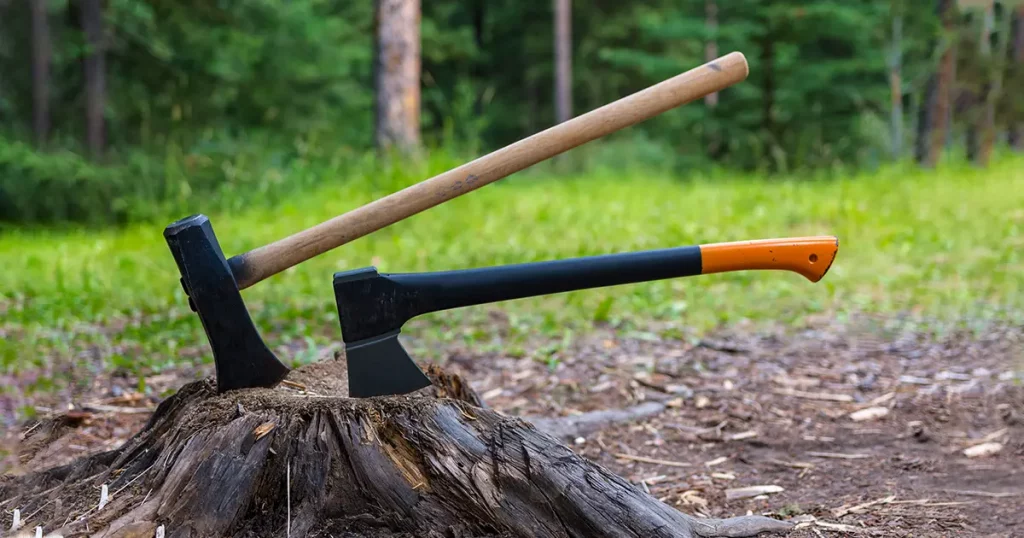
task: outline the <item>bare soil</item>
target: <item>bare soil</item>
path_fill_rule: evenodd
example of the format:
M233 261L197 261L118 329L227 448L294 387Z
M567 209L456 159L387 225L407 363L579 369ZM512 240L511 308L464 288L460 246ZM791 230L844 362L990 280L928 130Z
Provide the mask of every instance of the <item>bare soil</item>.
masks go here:
M543 419L656 402L665 409L646 418L611 425L564 440L577 453L596 462L684 512L702 517L729 517L752 513L801 521L792 537L845 536L1024 536L1024 327L992 327L978 334L953 334L938 338L915 332L888 332L862 324L825 322L796 330L755 330L737 326L696 342L627 336L608 329L596 331L553 358L541 353L550 342L540 341L522 358L451 348L445 367L465 377L486 405L504 414ZM118 446L144 425L158 400L125 390L113 379L97 383L95 393L76 404L49 449L26 461L8 460L7 473L18 474ZM174 388L191 379L190 371L178 379L168 374L146 382L155 388ZM752 486L767 486L760 495L739 490ZM295 382L313 385L316 376Z

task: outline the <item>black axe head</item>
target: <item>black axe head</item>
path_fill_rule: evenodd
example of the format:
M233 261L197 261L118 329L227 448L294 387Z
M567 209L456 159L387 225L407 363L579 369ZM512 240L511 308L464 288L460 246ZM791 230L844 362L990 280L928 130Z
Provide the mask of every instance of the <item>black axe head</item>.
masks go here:
M218 392L236 389L274 386L288 374L289 370L264 343L247 310L231 268L220 247L208 218L203 215L193 215L173 223L165 228L164 235L181 274L180 281L188 297L191 309L199 315L214 355Z
M402 325L421 311L417 307L418 293L380 276L374 267L335 273L333 281L346 355L349 389L349 396L357 398L408 393L431 385L430 381L404 349L398 339Z

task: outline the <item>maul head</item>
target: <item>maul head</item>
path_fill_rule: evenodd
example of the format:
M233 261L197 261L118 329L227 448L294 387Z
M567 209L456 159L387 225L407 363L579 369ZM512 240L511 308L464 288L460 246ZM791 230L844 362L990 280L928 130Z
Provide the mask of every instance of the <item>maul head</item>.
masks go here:
M274 386L288 374L289 370L265 344L248 312L230 265L220 247L209 219L203 215L194 215L172 223L163 232L181 275L180 283L188 296L191 309L199 315L214 356L218 391L222 392L235 389Z

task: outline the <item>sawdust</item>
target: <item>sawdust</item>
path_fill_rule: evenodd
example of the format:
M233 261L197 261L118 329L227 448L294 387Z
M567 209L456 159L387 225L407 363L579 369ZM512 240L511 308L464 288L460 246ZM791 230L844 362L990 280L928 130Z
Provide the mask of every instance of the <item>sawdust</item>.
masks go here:
M345 360L333 359L305 365L290 372L286 379L300 386L291 388L297 390L304 390L309 393L342 397L348 397L348 381L347 370Z

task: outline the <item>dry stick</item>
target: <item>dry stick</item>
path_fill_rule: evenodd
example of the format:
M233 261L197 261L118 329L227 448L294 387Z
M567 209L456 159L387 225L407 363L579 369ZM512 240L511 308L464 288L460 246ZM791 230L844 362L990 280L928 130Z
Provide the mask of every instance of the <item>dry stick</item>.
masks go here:
M479 188L576 147L656 116L664 112L726 88L745 79L750 72L743 53L733 52L633 94L535 134L487 155L285 238L234 257L230 261L239 289L244 289L299 263L461 195Z
M839 453L817 452L807 452L806 454L810 456L823 458L836 459L859 459L868 458L872 455L864 454L847 454Z
M942 490L948 493L969 496L976 496L994 498L1002 498L1019 496L1024 495L1024 492L992 492L976 490Z
M688 467L692 465L682 462L677 462L673 461L642 457L643 456L635 456L619 453L613 455L617 458L646 463L677 467Z
M844 394L809 392L790 389L774 389L772 392L778 395L791 396L814 400L844 402L852 402L854 397Z

